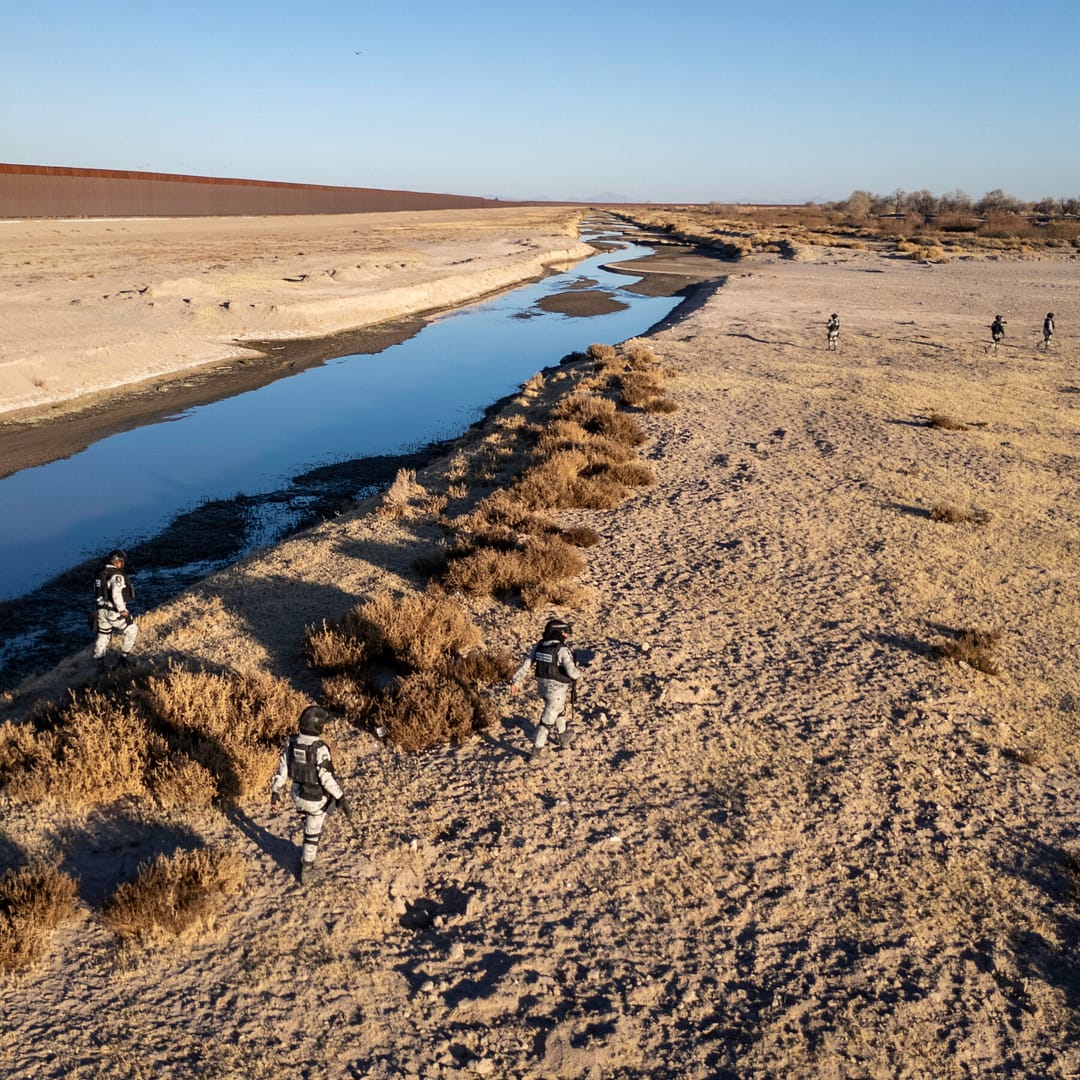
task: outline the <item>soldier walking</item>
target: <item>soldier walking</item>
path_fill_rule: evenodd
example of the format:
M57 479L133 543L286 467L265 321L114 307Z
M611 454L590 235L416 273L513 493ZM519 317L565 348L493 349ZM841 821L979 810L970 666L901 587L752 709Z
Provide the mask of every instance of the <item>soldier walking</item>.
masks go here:
M989 352L992 350L996 353L999 345L1004 337L1004 327L1006 323L998 313L990 327L992 338L992 345L987 347L986 351Z
M1043 323L1043 330L1044 348L1048 351L1051 340L1055 331L1054 313L1050 312L1046 316Z
M511 693L517 693L530 669L535 671L538 691L544 703L544 709L536 733L534 745L529 758L530 764L537 764L550 735L554 744L568 750L571 746L572 736L568 733L565 711L566 701L582 674L568 645L572 627L557 617L549 620L544 629L542 640L530 649L511 680Z
M129 656L138 633L137 625L129 610L129 603L134 597L134 591L124 572L127 561L125 552L117 549L109 553L104 564L95 577L94 582L96 635L93 656L100 670L106 670L106 655L113 634L121 634L121 654L118 663L124 665L129 663Z
M827 323L827 351L837 351L838 347L838 341L840 330L840 321L837 313L833 313L830 317Z
M281 793L287 783L291 782L291 796L294 807L303 817L303 842L299 878L301 885L315 884L322 876L322 871L315 864L321 834L329 807L333 804L351 821L351 809L335 774L330 750L320 737L329 717L327 711L318 706L308 706L299 717L299 732L288 739L280 757L278 769L272 780L270 804L272 810L277 808Z

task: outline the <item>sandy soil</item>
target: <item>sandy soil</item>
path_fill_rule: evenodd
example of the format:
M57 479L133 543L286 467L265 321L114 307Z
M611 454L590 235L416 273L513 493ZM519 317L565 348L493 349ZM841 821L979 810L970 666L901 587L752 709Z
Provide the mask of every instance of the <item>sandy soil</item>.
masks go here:
M1077 904L1079 674L1077 670L1080 378L1071 312L1080 311L1080 275L1076 261L972 261L929 267L867 253L821 250L813 263L754 257L734 266L727 284L650 342L675 375L667 386L680 411L644 419L658 483L614 511L565 514L604 537L586 556L594 604L574 615L577 643L589 659L572 752L552 752L539 769L524 764L537 703L494 691L502 723L464 747L416 756L396 754L338 724L330 734L364 818L356 842L332 819L323 846L328 880L306 893L295 884L296 822L259 805L191 822L155 821L145 806L86 823L5 810L10 843L61 851L67 868L96 867L78 922L59 933L46 966L5 986L0 1058L12 1077L106 1076L515 1077L942 1077L1078 1075L1080 914ZM229 570L141 621L146 655L182 652L220 665L268 668L316 692L298 657L303 626L342 614L378 586L416 587L410 566L439 536L431 519L375 516L368 505ZM118 949L94 907L125 873L124 814L148 827L238 847L252 862L248 888L194 940ZM932 647L968 627L1000 630L998 677L937 660ZM497 418L419 479L434 494L514 436ZM534 639L543 614L478 603L472 608L490 643L521 651ZM983 524L933 521L930 509L944 503L985 513ZM1011 331L998 355L986 355L987 324L1001 310ZM82 655L26 693L29 698L86 672ZM1059 332L1048 355L1033 348L1046 310L1057 312ZM824 350L824 321L835 310L844 323L839 353ZM541 397L573 384L572 368L550 374ZM934 412L967 422L965 431L929 427Z
M274 344L311 339L331 339L309 362L340 354L338 335L455 305L542 275L547 268L591 253L576 237L580 210L553 207L263 218L0 222L0 314L5 330L0 346L0 421L41 420L75 410L100 415L124 406L136 387L144 391L141 409L150 411L163 384L170 397L189 389L192 378L227 379L251 383L262 373L273 377Z

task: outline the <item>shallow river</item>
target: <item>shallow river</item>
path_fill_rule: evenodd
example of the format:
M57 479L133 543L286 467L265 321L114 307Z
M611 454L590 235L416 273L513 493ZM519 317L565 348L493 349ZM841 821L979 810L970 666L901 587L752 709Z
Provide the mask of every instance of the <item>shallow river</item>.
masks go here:
M0 479L0 617L8 628L0 652L0 684L85 644L90 572L111 547L125 547L131 555L140 610L163 601L207 573L389 482L401 464L419 464L435 444L461 435L494 402L516 390L533 373L594 342L615 343L644 332L674 310L679 297L646 297L625 290L637 279L603 270L601 264L651 255L652 248L633 244L583 260L569 271L436 318L412 338L375 354L348 355L255 390L185 411L161 421L103 439L77 454ZM587 288L608 291L626 308L585 318L548 311L537 305L559 293Z

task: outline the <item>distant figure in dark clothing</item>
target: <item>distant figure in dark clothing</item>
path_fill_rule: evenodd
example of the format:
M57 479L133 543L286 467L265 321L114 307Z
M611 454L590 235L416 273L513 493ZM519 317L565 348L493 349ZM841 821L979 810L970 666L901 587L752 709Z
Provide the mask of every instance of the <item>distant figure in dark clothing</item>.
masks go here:
M1049 312L1044 319L1043 328L1044 348L1048 351L1050 342L1055 330L1054 317L1054 312Z
M992 338L992 345L987 347L986 351L988 352L992 349L996 354L998 346L1004 337L1004 331L1005 321L999 313L994 320L990 327Z
M838 347L838 341L840 330L840 321L837 313L833 313L827 323L827 350L832 351L836 351Z

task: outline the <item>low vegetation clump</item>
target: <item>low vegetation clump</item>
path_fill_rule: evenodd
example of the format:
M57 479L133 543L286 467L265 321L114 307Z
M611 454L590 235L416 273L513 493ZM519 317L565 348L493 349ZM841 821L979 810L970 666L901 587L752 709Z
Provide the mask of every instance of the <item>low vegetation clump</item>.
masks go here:
M937 503L931 507L929 518L934 521L952 524L984 524L988 521L990 516L986 511L964 508L948 503Z
M285 682L264 673L211 673L172 666L161 676L142 671L135 679L69 691L67 701L45 703L25 722L0 725L0 789L16 801L33 803L51 800L69 807L87 808L111 803L125 796L148 797L164 808L205 806L218 799L244 800L261 791L286 734L291 731L306 700Z
M593 374L576 378L572 392L554 404L546 421L537 420L535 407L527 403L570 374L527 382L513 425L500 425L498 448L487 442L486 451L500 451L501 487L455 518L438 519L449 535L441 547L413 565L430 582L424 592L402 596L382 592L332 624L309 628L302 647L309 664L323 675L323 703L369 730L382 730L389 741L403 749L415 750L462 740L489 723L489 709L473 687L487 679L503 682L513 668L509 658L481 653L477 632L459 598L497 598L534 610L545 606L578 607L588 602L590 593L576 582L586 567L579 549L599 543L599 534L588 528L561 530L549 514L564 509L611 510L627 498L632 488L656 483L654 471L635 457L646 436L638 419L619 408L664 409L659 362L652 350L639 341L620 348L594 343L581 358L593 364ZM384 512L404 517L423 497L414 476L403 474L384 500ZM467 461L455 460L453 480L469 473Z
M959 632L953 637L947 639L935 647L935 653L941 658L959 664L965 664L976 670L989 675L1000 675L1000 668L993 654L1000 642L1000 633L995 631L968 629Z
M1047 198L1027 203L996 189L975 200L960 190L937 195L925 189L910 192L898 189L884 195L856 190L844 201L793 205L711 204L636 209L622 217L644 227L660 230L687 243L712 249L732 259L754 252L776 252L787 258L797 258L806 247L823 245L857 250L876 247L928 261L946 261L956 252L1021 254L1030 251L1080 248L1080 198Z
M10 971L21 971L33 967L42 957L53 931L74 915L78 881L54 868L41 865L7 869L0 877L0 967Z
M241 855L232 851L204 848L191 851L177 851L170 855L163 854L141 867L134 881L122 883L102 910L102 919L115 932L124 937L146 938L158 930L179 937L189 930L211 928L225 898L238 891L246 878L247 864Z
M586 526L576 526L563 529L560 534L563 540L576 547L587 548L598 545L602 538L596 530Z
M961 420L946 414L934 412L928 416L926 422L927 426L940 430L957 431L965 431L969 430L969 426Z
M337 622L307 632L303 651L312 667L323 674L323 696L325 705L343 713L350 721L369 730L383 729L388 740L403 749L417 750L450 742L459 742L490 724L490 714L483 700L454 666L458 656L478 646L481 636L462 605L438 585L430 585L423 593L400 596L388 591L378 593Z

